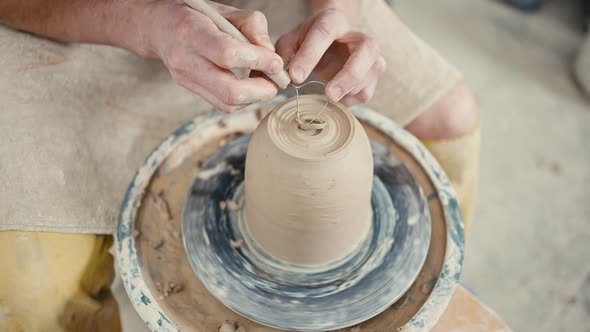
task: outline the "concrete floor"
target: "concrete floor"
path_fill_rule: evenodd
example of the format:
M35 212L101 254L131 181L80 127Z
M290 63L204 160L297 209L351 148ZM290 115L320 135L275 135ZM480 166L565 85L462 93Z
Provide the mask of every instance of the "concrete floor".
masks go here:
M585 143L590 141L590 104L571 79L570 69L573 56L583 37L579 27L580 18L574 1L550 1L541 12L533 15L522 14L495 2L486 0L396 0L394 4L399 15L418 35L432 44L461 69L478 96L482 111L482 151L479 199L474 226L467 247L463 284L503 317L515 331L590 331L590 147ZM125 331L145 331L144 327L125 298L124 289L116 284L117 296L121 302Z
M579 10L573 1L551 1L539 14L525 15L492 1L455 0L451 1L401 0L395 2L397 12L417 34L432 44L461 69L476 93L482 110L482 149L479 199L472 233L467 246L465 266L462 282L507 321L515 331L590 331L590 146L590 104L571 79L571 60L583 37L580 28Z

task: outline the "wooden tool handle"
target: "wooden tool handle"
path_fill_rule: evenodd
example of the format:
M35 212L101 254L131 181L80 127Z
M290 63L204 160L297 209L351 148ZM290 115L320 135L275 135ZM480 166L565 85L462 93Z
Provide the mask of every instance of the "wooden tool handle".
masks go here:
M243 42L252 43L239 30L220 14L203 0L183 0L190 7L209 17L217 26L222 31L236 39ZM278 87L285 89L291 81L288 73L284 69L278 74L267 75Z

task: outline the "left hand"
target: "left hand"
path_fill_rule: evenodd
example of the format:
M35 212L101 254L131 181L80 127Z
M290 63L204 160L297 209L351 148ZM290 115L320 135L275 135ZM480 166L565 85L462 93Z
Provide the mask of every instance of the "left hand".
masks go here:
M289 67L289 73L294 83L301 83L306 80L313 70L323 80L329 81L326 87L326 95L333 101L339 101L348 106L366 102L372 98L380 75L385 71L386 64L376 40L367 35L352 29L352 25L346 15L338 9L327 9L307 19L292 31L284 35L277 41L276 48L277 52Z

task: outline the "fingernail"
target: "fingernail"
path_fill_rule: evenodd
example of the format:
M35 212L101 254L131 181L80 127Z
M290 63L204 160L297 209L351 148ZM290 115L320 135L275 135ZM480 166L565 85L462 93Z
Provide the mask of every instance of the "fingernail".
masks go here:
M283 67L282 60L278 59L275 59L271 61L270 72L273 74L277 73L281 71Z
M297 82L299 83L304 81L305 77L305 74L304 69L298 66L292 69L292 71L293 79Z
M342 97L342 88L339 86L338 86L331 88L329 92L329 96L332 100L333 101L339 101Z

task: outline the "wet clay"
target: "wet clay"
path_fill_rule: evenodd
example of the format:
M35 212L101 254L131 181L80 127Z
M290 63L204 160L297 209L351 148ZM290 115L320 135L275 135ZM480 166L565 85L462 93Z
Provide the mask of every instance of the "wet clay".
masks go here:
M325 98L318 95L299 96L299 110L302 119L317 117L318 122L326 125L322 128L303 129L297 122L297 100L290 99L277 106L258 126L249 144L245 169L245 203L246 223L253 238L262 249L277 258L293 264L306 265L320 265L335 261L352 253L367 235L371 224L371 191L373 183L373 164L372 153L368 137L359 122L343 105L335 103L326 104ZM325 107L324 111L317 115Z
M143 278L152 294L159 294L158 285L167 285L171 281L183 286L181 290L166 297L156 297L156 301L169 318L173 320L183 331L215 332L227 319L238 324L248 332L269 332L278 330L258 324L240 316L229 309L211 295L192 270L179 235L182 222L182 210L188 190L193 180L199 173L202 162L210 157L224 144L236 136L237 132L252 132L256 127L257 122L268 113L268 109L261 108L252 112L252 120L245 121L241 118L233 120L229 118L216 127L216 135L207 136L201 132L192 137L172 155L152 178L143 196L135 221L136 248ZM361 123L370 139L385 145L411 172L429 200L429 206L432 222L431 244L426 261L417 279L407 293L391 307L376 317L359 325L361 331L395 331L415 315L428 298L441 271L446 245L446 231L442 205L428 176L415 159L406 151L398 146L391 138L368 125ZM162 194L168 203L171 219L165 221L158 206L149 193ZM161 247L154 248L153 243L163 239ZM353 327L338 331L351 331ZM235 114L242 117L246 115Z

